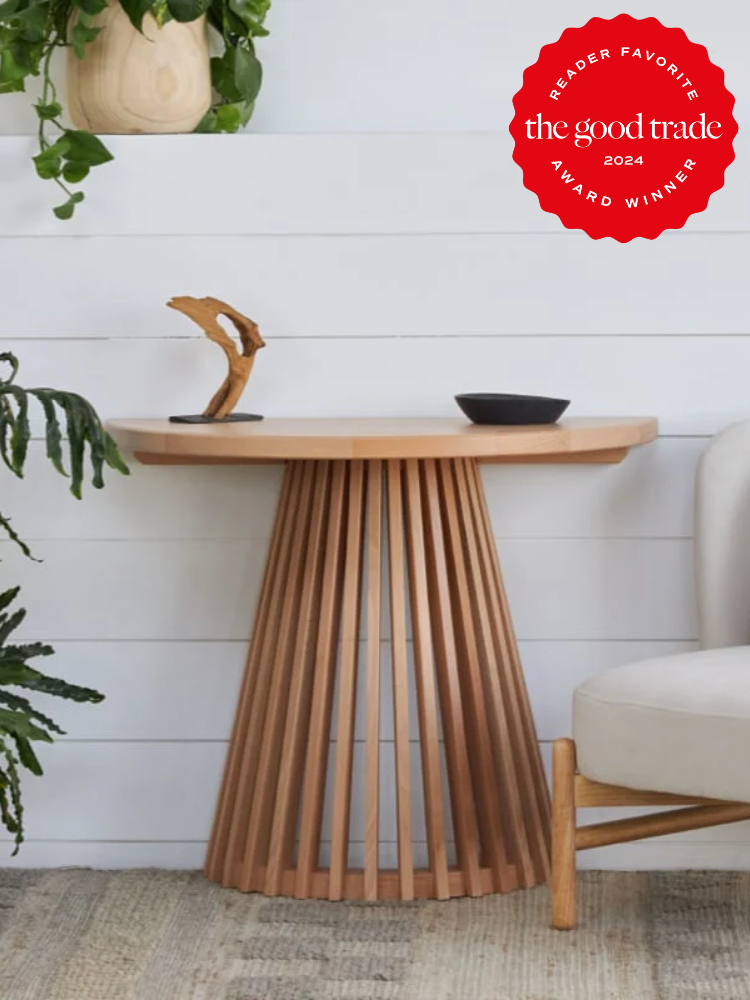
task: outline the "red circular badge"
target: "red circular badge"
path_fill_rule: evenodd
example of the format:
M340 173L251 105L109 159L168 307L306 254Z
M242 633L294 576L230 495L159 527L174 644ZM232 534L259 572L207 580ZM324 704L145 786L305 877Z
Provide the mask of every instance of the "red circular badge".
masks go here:
M638 236L653 239L666 229L681 229L690 215L704 210L712 193L723 186L725 169L734 159L732 143L738 129L732 114L735 99L724 86L724 72L710 61L705 47L691 42L681 28L666 28L654 17L637 20L624 13L612 19L593 18L581 28L566 29L557 42L544 46L536 63L524 71L523 88L512 98L516 114L509 128L515 140L513 158L522 168L524 185L536 194L543 210L557 215L566 228L583 230L594 239L610 237L625 243Z

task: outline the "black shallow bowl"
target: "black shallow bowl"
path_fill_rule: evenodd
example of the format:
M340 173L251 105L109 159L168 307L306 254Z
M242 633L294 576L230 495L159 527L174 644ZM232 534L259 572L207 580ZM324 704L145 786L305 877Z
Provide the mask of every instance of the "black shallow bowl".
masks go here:
M566 400L539 396L492 393L468 393L455 396L456 402L467 417L476 424L509 425L551 424L557 421L570 404L570 400Z

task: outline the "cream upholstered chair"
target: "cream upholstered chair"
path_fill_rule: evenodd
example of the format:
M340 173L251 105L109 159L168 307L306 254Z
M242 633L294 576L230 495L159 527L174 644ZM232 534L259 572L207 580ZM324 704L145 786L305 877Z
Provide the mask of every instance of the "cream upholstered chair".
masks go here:
M696 481L695 555L700 651L637 662L593 676L574 692L573 739L556 740L553 747L552 923L558 929L573 928L576 917L576 851L750 818L750 626L750 426L749 422L732 426L715 437L700 460ZM681 806L669 811L577 828L576 807L623 806Z

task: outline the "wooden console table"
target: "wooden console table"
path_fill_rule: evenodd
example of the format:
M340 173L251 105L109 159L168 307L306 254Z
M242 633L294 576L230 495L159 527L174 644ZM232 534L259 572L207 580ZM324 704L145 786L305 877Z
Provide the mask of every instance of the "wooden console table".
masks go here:
M287 462L205 869L207 878L245 891L333 899L410 899L504 892L545 882L549 871L549 805L548 792L480 476L479 462L619 462L632 447L656 438L655 419L572 419L553 426L507 428L474 426L459 418L426 420L266 420L259 423L189 426L158 420L118 420L108 425L121 446L149 465ZM379 867L380 771L380 718L384 710L393 711L399 868L390 872ZM360 669L365 690L364 868L349 865L355 701ZM408 675L414 669L429 861L427 870L414 869ZM381 705L381 648L384 638L391 643L393 705ZM330 866L320 865L322 815L328 783L332 804ZM452 819L457 865L448 861L448 815ZM439 722L443 728L446 779L444 783ZM329 774L329 741L335 736L335 757ZM409 651L409 614L413 639L413 666Z

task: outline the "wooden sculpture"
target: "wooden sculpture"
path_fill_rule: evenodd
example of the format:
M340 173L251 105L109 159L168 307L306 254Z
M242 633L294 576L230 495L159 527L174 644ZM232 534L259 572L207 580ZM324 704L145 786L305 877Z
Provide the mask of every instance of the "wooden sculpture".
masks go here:
M200 418L170 418L177 421L204 422L229 419L240 420L262 419L256 415L232 413L244 390L252 370L256 352L266 346L257 326L254 322L223 301L211 297L197 298L189 296L180 296L170 299L167 306L185 314L201 327L208 338L219 345L226 355L229 368L227 377L212 398ZM230 320L238 332L243 352L238 351L236 344L219 322L218 316L224 316Z

